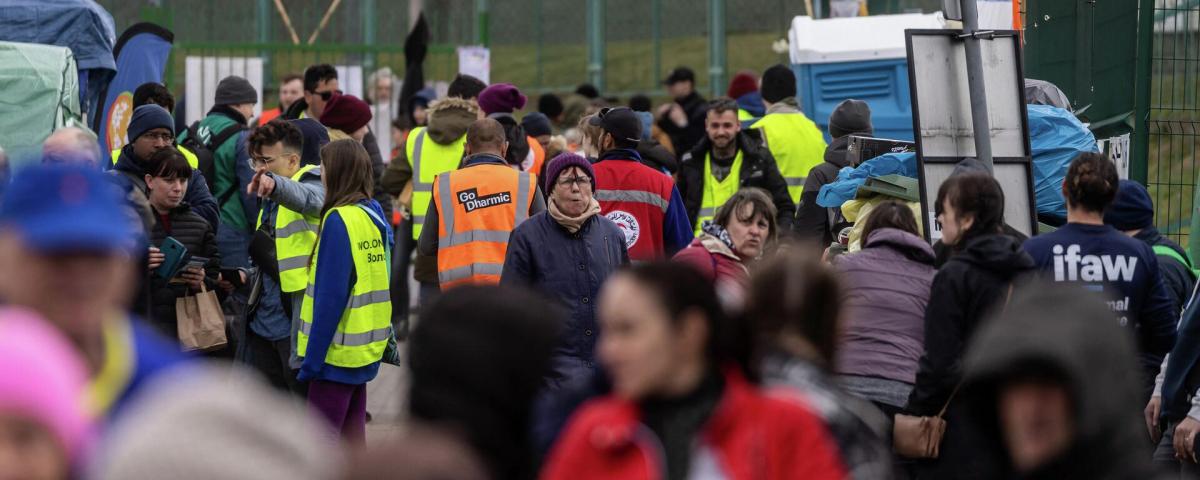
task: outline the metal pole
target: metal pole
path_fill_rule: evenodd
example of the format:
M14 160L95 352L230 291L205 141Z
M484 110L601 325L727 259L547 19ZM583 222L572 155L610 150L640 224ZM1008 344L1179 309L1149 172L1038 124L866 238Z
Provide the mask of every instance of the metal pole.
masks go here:
M361 18L363 25L363 37L364 45L370 49L364 53L364 71L369 74L373 72L377 63L376 57L377 53L374 48L377 40L377 21L376 0L362 0Z
M724 78L726 58L725 39L725 0L710 0L708 9L709 19L709 64L710 90L713 97L721 96L725 82Z
M535 58L535 67L536 71L535 84L538 88L544 87L544 72L543 68L544 56L543 46L544 38L544 30L543 26L544 18L542 0L535 0L534 6L535 14L535 39L536 43Z
M588 69L589 81L600 91L604 91L605 76L604 72L605 60L605 43L604 0L588 0L587 8L588 24Z
M423 9L424 1L422 0L409 0L408 17L408 31L411 31Z
M976 0L961 0L965 54L975 148L976 153L975 157L992 172L993 162L986 94L986 87L983 71L980 39L974 35L978 30L978 16Z
M652 89L656 89L661 78L662 72L662 54L661 19L662 13L661 0L652 0L652 23L653 55L653 71L651 81Z
M1151 98L1153 40L1154 42L1154 0L1140 0L1139 4L1134 85L1134 102L1135 106L1134 129L1131 141L1131 158L1129 178L1145 184L1148 180L1148 159L1150 143L1149 132L1149 117ZM1198 253L1197 247L1200 246L1200 230L1193 229L1190 237L1193 257Z
M257 5L256 14L257 18L258 40L259 44L266 44L271 42L271 20L272 12L270 0L258 0ZM269 52L265 50L260 50L259 55L263 60L264 85L273 85L273 78L271 64L271 57ZM267 99L262 98L264 106Z
M489 23L488 0L476 0L475 5L476 13L475 44L487 47L489 44Z

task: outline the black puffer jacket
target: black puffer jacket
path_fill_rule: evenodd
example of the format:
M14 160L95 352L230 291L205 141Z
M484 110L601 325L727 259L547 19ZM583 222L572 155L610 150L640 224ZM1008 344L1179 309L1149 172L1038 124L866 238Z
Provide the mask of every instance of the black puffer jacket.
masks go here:
M840 209L823 207L815 203L821 187L834 181L842 168L850 166L846 157L849 135L862 135L862 133L853 133L835 139L827 146L824 156L824 162L812 168L807 176L797 209L794 227L797 237L806 241L819 242L823 246L828 246L834 238L834 225L830 225L830 216L840 216Z
M962 363L965 347L986 315L1003 306L1010 286L1021 281L1020 277L1034 268L1034 261L1013 237L1001 234L988 234L966 240L966 244L942 266L934 277L925 316L924 352L920 359L914 387L910 395L906 410L914 415L936 416L950 398L962 377ZM991 468L983 457L978 434L961 421L964 411L961 402L950 402L947 414L947 428L938 460L920 462L921 478L944 479L968 479L991 478L987 475Z
M1156 253L1159 263L1159 271L1169 295L1174 302L1177 311L1181 311L1188 304L1196 279L1192 271L1187 265L1172 257ZM1160 233L1154 226L1140 230L1134 237L1154 247L1165 246L1178 254L1182 258L1189 258L1183 248Z
M778 212L777 217L779 232L791 232L795 210L795 205L792 201L785 181L779 170L774 158L764 144L759 130L743 130L737 134L736 141L743 155L741 168L738 174L740 187L756 187L764 190L771 197ZM703 202L704 192L704 163L712 146L711 140L705 136L692 151L684 154L677 178L677 186L683 199L689 220L694 228Z
M986 451L1005 452L998 418L997 399L1003 384L1014 377L1048 375L1068 389L1075 433L1065 451L1029 472L1016 472L1007 458L1000 458L990 477L995 479L1146 480L1166 478L1152 468L1150 445L1141 415L1135 345L1126 331L1120 327L1102 298L1073 285L1041 283L1017 290L1009 308L995 320L982 327L968 348L965 379L960 395L969 413L965 419L979 432Z
M210 291L216 289L216 283L220 268L220 259L212 227L185 203L168 213L165 222L163 216L156 213L156 222L150 234L151 245L159 246L167 236L172 237L184 245L191 256L204 257L210 259L205 267L207 277L206 286ZM178 298L196 293L183 284L171 284L166 280L151 275L148 280L151 309L148 318L162 333L170 338L178 338L177 332L175 302Z

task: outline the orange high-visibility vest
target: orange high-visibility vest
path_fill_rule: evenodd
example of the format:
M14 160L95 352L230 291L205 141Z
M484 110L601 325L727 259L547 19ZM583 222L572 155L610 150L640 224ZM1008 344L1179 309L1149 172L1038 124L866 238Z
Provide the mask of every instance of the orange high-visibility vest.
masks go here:
M545 159L546 152L536 138L527 136L527 140L532 154L532 164L522 166L524 171L532 173L536 175L540 175L546 158Z
M535 192L535 176L503 165L481 164L441 174L434 182L432 193L439 220L439 239L437 257L439 283L443 290L465 284L498 284L510 235L513 229L527 218Z

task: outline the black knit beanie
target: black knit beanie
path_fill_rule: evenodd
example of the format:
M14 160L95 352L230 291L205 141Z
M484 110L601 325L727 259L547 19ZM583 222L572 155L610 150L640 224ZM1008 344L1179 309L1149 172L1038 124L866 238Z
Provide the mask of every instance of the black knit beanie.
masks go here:
M763 99L774 104L788 97L793 97L797 95L796 77L790 68L782 64L777 64L767 69L764 73L761 80L762 85L760 89Z

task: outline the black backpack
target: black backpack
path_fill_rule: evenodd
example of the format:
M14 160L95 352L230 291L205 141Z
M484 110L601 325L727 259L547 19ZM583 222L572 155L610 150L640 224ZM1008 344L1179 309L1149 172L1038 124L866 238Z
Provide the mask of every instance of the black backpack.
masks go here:
M210 142L203 142L199 133L199 122L195 122L186 129L187 136L180 145L192 152L197 157L197 169L204 175L206 184L211 192L216 195L215 184L215 162L214 153L224 142L233 136L238 134L247 127L236 124L228 127L217 134L210 136ZM218 208L231 198L237 190L236 185L227 192L223 192L217 200Z

